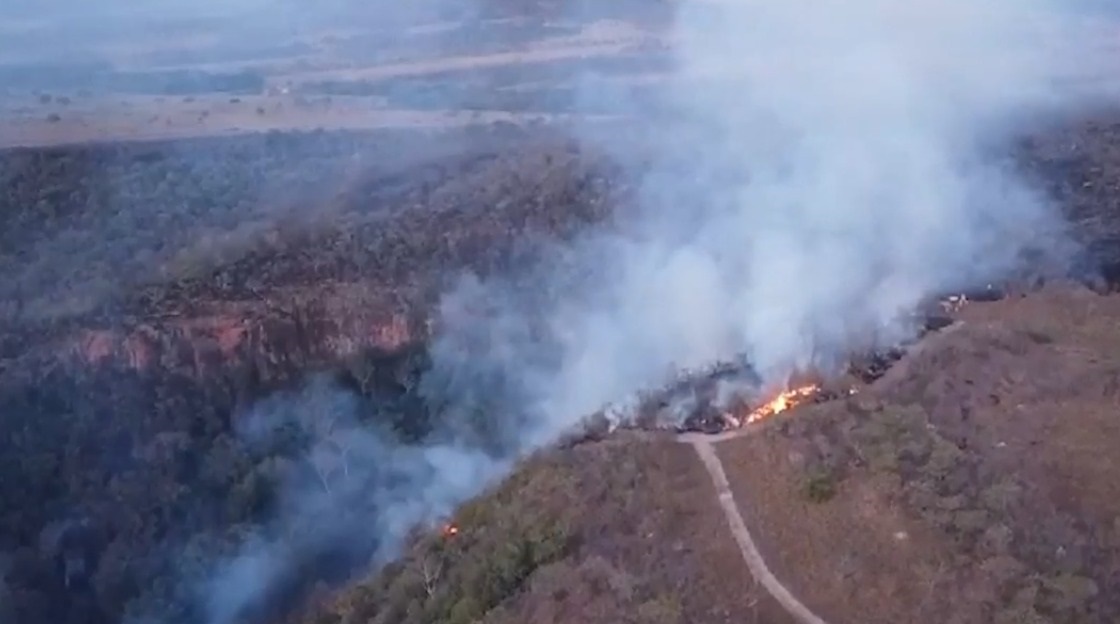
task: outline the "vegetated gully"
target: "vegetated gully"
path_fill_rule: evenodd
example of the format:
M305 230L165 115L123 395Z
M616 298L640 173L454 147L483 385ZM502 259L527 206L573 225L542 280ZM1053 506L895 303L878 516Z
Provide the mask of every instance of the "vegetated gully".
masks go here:
M235 429L238 417L263 398L303 385L311 377L326 378L371 408L362 413L393 429L402 444L417 444L433 431L441 416L418 394L418 381L430 364L428 346L435 330L425 309L384 311L350 306L305 305L263 318L241 318L234 314L137 325L130 331L83 329L33 354L21 353L0 370L0 402L10 432L23 431L18 441L9 436L6 443L14 446L3 454L16 476L34 469L33 465L19 465L24 456L67 452L50 460L46 472L10 481L0 526L15 550L37 543L45 527L58 521L61 510L74 510L100 531L100 544L112 543L128 525L103 502L110 488L125 488L120 475L134 469L127 464L170 436L185 436L178 446L203 449ZM673 427L679 430L716 434L779 411L801 400L821 401L840 396L881 376L903 354L901 347L853 355L848 371L827 380L808 374L791 388L762 389L730 413L716 408L710 401L712 387L723 376L751 379L749 365L722 367L688 378L649 399L652 410L684 392L701 398ZM923 333L942 329L952 323L952 308L966 300L997 298L1023 285L1008 285L970 293L951 293L923 308L917 321ZM100 579L96 584L100 609L113 614L137 594L136 578L159 573L160 563L141 559L127 580ZM164 510L154 506L143 535L130 539L125 551L155 550L179 529L169 513L185 512L180 501ZM197 479L209 458L170 450L172 481ZM64 602L74 600L68 577L64 591L49 574L28 582ZM222 513L186 509L185 513L208 515L192 525L195 530L222 523ZM1087 272L1099 288L1120 283L1120 272ZM268 494L240 516L241 521L266 513ZM144 491L117 493L118 502L135 496L135 506L146 502ZM665 422L638 416L634 427L664 427ZM1110 266L1107 257L1090 257L1084 266ZM348 316L339 309L364 309L360 315ZM88 483L76 483L74 474L86 474ZM305 579L298 583L308 588L317 579ZM592 425L585 435L603 434ZM336 578L337 570L319 576ZM90 562L89 575L99 568Z

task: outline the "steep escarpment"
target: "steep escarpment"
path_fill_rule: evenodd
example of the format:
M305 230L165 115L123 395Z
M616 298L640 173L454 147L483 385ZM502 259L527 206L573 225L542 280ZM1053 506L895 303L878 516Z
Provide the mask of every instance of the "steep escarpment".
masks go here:
M400 444L407 465L427 466L446 449L431 442L441 417L415 391L428 359L424 342L438 330L437 298L463 269L483 274L513 271L540 261L541 243L569 238L588 224L603 222L627 202L627 180L601 157L568 141L510 130L492 149L465 155L442 147L373 171L356 170L336 192L291 193L292 209L274 213L259 207L256 226L226 237L223 223L240 222L242 201L216 202L227 214L202 201L181 228L145 230L161 220L157 197L176 216L181 194L194 187L243 189L232 164L245 156L234 147L219 184L188 167L203 162L199 145L88 147L72 160L62 151L10 153L4 180L12 199L5 208L7 282L0 403L5 422L2 495L7 604L21 622L54 622L82 614L100 622L119 622L126 614L158 612L188 621L211 607L198 600L196 575L245 560L246 535L300 544L272 589L236 609L268 621L309 597L326 622L345 613L412 618L455 613L461 618L582 617L584 605L601 605L601 622L616 616L602 591L622 592L648 622L679 621L696 610L765 618L767 597L747 591L722 604L734 584L749 582L740 569L713 579L699 565L674 576L638 553L643 540L653 540L666 560L719 552L718 542L700 547L679 536L682 527L711 520L691 502L673 503L679 511L659 516L659 495L635 494L618 523L592 527L565 502L548 518L516 513L463 521L460 542L427 535L406 550L404 562L354 587L355 594L327 592L382 552L383 540L370 533L349 542L314 540L325 514L350 506L342 521L384 516L383 501L351 505L357 492L427 484L365 460ZM1051 189L1098 260L1107 260L1115 217L1106 189L1118 178L1107 127L1075 128L1041 138L1025 153L1040 181ZM663 491L641 480L650 458L639 435L624 442L586 442L575 451L599 457L633 454L630 485L613 484L609 491ZM499 496L570 502L591 485L585 475L535 490L530 473L520 473ZM246 428L264 404L285 415L294 433L259 446ZM120 191L89 182L115 167L133 171L119 180L157 179L150 193L122 205ZM495 540L476 532L507 526L526 535L508 561L494 559ZM334 498L314 514L284 515L297 491ZM474 437L502 422L502 415L477 413L453 428ZM1090 144L1075 168L1039 146ZM341 445L333 432L376 430L367 451ZM611 545L646 524L651 534L620 551ZM476 587L488 603L464 603L459 587ZM670 480L693 469L675 465L647 478ZM424 565L436 565L452 584L423 579ZM33 200L34 188L76 201ZM304 396L342 407L320 414ZM271 197L258 183L251 194L263 207ZM52 216L40 209L65 205L76 213ZM673 492L707 487L683 482L663 488ZM373 154L341 137L347 153ZM876 378L888 362L868 356ZM482 446L481 457L502 457L501 449ZM283 145L293 137L254 138ZM72 223L86 224L95 236L76 231ZM114 286L81 290L103 279ZM1085 578L1104 579L1097 567Z

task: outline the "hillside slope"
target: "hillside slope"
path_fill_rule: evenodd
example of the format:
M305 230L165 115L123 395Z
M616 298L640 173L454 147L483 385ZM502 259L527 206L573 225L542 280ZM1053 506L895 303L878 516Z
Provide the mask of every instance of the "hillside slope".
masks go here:
M114 622L154 586L163 591L184 559L179 546L201 534L234 542L272 517L284 475L310 469L246 452L238 437L238 419L255 400L325 370L360 397L362 422L391 422L413 437L427 425L396 393L412 383L408 364L362 348L397 346L422 324L434 294L464 266L486 273L517 264L522 249L544 238L563 238L624 208L627 182L572 142L506 129L481 153L451 156L438 144L409 153L407 160L355 175L306 228L260 198L260 230L227 241L229 256L209 254L208 235L238 220L244 202L236 173L266 166L250 157L262 148L276 156L275 172L301 168L275 147L345 157L378 142L346 135L278 136L194 145L211 165L181 170L184 145L10 152L2 158L5 232L4 266L23 279L6 281L0 345L0 410L4 415L0 566L21 622L65 622L65 614L101 613L87 622ZM766 432L717 446L774 572L829 621L850 621L872 605L892 621L955 609L965 623L1016 611L1062 621L1106 621L1116 613L1107 588L1116 584L1108 523L1115 465L1107 459L1116 397L1108 347L1115 322L1113 297L1053 292L965 307L957 354L894 373L862 404L833 403L795 411ZM558 512L575 537L540 561L532 548L514 553L531 564L500 583L488 603L460 607L461 617L548 618L625 621L656 596L666 596L665 621L747 621L775 610L745 571L704 471L687 445L629 436L565 451L551 451L508 483L493 524L533 529L516 518L562 494L534 481L563 464L572 476ZM1120 178L1114 151L1118 124L1100 121L1042 137L1029 146L1023 159L1065 206L1099 260L1108 263L1120 222L1112 200ZM64 586L43 535L78 516L95 526L98 541L87 594ZM1034 405L1024 430L1039 440L1012 460L977 452L972 427L1013 449L1008 431L982 429L977 418L995 402ZM346 613L347 599L367 604L355 613L385 619L384 584L403 574L404 609L417 597L407 562L335 595L325 590L311 619ZM1007 584L976 580L976 536L958 546L958 528L926 519L926 508L1009 541ZM924 437L906 446L902 477L866 468L860 435L912 435L927 424L958 450ZM633 579L632 601L548 591L544 567L599 588L602 560ZM236 191L181 218L206 227L169 229L183 239L163 240L138 225L174 212L197 183ZM936 483L937 502L921 499L911 473L933 445L970 468ZM1022 508L1009 518L976 506L996 476L1021 470ZM147 282L147 263L119 264L120 256L145 250L205 262ZM95 285L105 275L125 278L93 306L64 306L70 286ZM86 182L120 166L149 182L127 187L130 202ZM459 599L423 589L413 617L448 615ZM499 541L472 541L464 528L466 558L501 567ZM925 559L893 559L900 547L880 537L902 531ZM652 538L621 547L641 522L669 522ZM830 560L845 540L869 559ZM47 273L19 273L27 259L40 258ZM805 541L821 512L831 530ZM310 191L295 203L313 208L325 196ZM829 461L796 459L806 445ZM480 581L451 561L446 574ZM54 279L77 264L84 268L72 281ZM300 568L307 585L330 576ZM73 214L49 209L71 196ZM834 490L840 494L821 506L807 503ZM853 500L875 513L854 517ZM1069 563L1045 552L1080 553ZM901 583L872 570L897 569ZM49 321L39 313L57 305L63 309ZM980 592L966 600L948 587ZM671 546L697 553L694 564ZM1053 602L1070 591L1072 606ZM780 610L757 621L782 621Z
M678 622L737 622L755 624L784 624L792 621L750 576L732 541L709 479L690 448L669 439L623 434L608 439L583 443L571 449L551 451L534 458L492 492L463 507L453 520L457 535L427 534L412 544L401 561L343 591L326 597L298 622L313 624L348 622L416 624L434 622L503 624L564 622L658 624Z
M1080 287L1055 285L1023 297L968 305L958 312L958 325L930 336L883 377L850 398L797 408L715 445L741 510L768 566L793 594L827 622L1081 623L1118 621L1120 606L1113 589L1120 578L1120 514L1116 449L1120 438L1120 296L1100 296ZM311 624L350 622L794 622L752 577L737 550L710 481L689 446L663 436L626 434L549 452L526 463L501 486L463 508L455 519L458 536L426 535L414 542L401 562L318 603L300 622Z
M968 306L960 313L963 323L950 333L938 336L856 399L808 408L767 429L763 435L736 440L721 447L721 454L738 483L738 495L765 540L770 560L813 606L842 622L952 621L967 622L1115 622L1120 615L1115 589L1120 573L1120 544L1116 446L1120 441L1120 297L1099 297L1079 288L1054 287L1026 297ZM809 487L828 492L819 505L793 498L789 492Z

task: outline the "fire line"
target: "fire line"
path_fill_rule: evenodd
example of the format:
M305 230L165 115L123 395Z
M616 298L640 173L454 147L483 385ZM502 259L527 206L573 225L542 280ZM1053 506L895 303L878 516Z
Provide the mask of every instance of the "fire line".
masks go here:
M817 384L809 384L780 392L777 396L751 411L745 419L743 424L752 424L781 413L808 400L821 389Z

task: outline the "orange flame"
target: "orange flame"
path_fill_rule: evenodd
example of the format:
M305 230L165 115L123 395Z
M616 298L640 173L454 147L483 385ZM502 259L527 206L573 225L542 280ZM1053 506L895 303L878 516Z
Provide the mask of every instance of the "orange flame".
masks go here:
M744 424L755 423L785 411L806 401L820 390L820 386L816 384L808 384L780 392L776 397L751 411L745 419Z
M453 523L449 523L444 525L442 529L442 533L443 537L447 538L451 538L455 536L459 533L459 529L457 525Z

